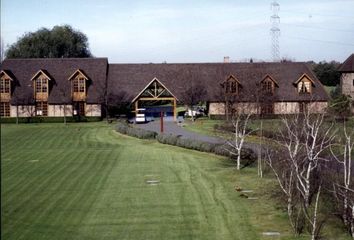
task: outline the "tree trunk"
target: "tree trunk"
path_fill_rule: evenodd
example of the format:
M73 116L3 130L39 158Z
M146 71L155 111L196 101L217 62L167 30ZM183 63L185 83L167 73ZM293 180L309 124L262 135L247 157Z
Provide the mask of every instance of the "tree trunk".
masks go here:
M263 138L263 122L261 119L261 125L260 129L261 133L260 140L260 147L258 149L258 176L262 178L263 177L263 173L262 158L262 154Z
M18 108L18 104L16 104L16 124L19 124L19 115L18 117L19 113Z
M240 148L238 149L237 150L237 170L240 170L240 166L241 154L241 148Z
M320 186L316 197L315 207L314 212L313 222L312 226L313 225L311 240L316 240L317 236L316 232L317 224L317 216L318 210L319 196L321 191L321 187Z
M64 114L63 113L64 118L64 123L66 126L66 106L64 103L64 110L63 108Z
M354 239L354 203L352 207L351 206L352 210L352 217L350 225L351 233L352 238Z
M287 205L287 210L290 223L293 228L295 233L297 233L297 231L295 225L294 225L292 217L293 217L292 199L290 195L288 198Z

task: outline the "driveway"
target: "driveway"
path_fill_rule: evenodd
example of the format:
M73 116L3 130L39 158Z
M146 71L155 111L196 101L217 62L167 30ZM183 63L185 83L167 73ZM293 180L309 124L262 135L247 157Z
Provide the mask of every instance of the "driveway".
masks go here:
M221 138L208 136L193 132L189 131L178 125L175 122L171 121L164 121L164 133L171 134L179 136L183 138L202 141L211 143L220 144L225 144L226 140ZM136 124L135 127L136 127L160 133L160 120L157 120L143 124ZM245 142L244 147L251 150L256 154L259 150L259 145L254 143Z
M197 140L203 141L206 142L222 144L225 143L225 140L220 138L214 137L212 137L189 131L185 130L183 127L179 126L174 122L168 121L164 121L164 133L169 134L178 135L182 138ZM159 133L160 133L160 120L156 120L148 123L142 124L136 124L135 127L141 128L147 130L153 131Z

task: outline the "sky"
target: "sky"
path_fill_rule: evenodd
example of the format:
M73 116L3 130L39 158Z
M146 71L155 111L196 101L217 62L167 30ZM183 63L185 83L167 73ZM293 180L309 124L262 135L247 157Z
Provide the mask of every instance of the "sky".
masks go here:
M255 60L272 61L270 25L270 17L272 13L270 5L273 0L132 0L128 1L118 0L1 0L1 36L6 46L13 44L26 32L33 32L43 27L51 29L55 25L68 24L87 35L90 49L95 57L108 57L110 63L146 63L219 62L223 61L224 56L229 56L232 62L247 61L251 58ZM334 60L342 62L354 51L354 0L278 0L280 7L279 13L280 21L280 35L279 39L280 57L300 61L329 61Z

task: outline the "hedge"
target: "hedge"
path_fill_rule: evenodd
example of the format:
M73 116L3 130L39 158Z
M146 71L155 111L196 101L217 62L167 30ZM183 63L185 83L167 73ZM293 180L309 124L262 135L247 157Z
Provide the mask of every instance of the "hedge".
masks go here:
M215 154L232 158L235 158L235 156L230 154L230 151L227 150L225 144L218 144L206 142L198 140L189 139L174 135L170 134L159 134L155 132L138 128L130 127L126 123L120 122L116 124L116 131L120 133L139 138L144 139L155 139L162 144L166 144L199 151L204 152L213 153ZM256 156L251 149L243 148L241 154L242 159L255 160Z
M18 119L18 123L63 123L65 118L61 117L42 117L36 116L34 117L19 117ZM100 117L82 117L74 116L76 117L69 116L71 117L66 117L66 122L97 122L102 120L102 118ZM0 123L4 124L7 123L12 123L12 124L16 123L16 117L3 117L1 118L0 119Z
M234 158L235 156L230 154L230 151L226 148L228 147L223 144L218 144L212 143L196 140L190 139L186 139L179 136L177 136L170 134L157 134L156 138L158 142L165 144L177 146L184 148L191 149L203 152L207 152L212 153L223 156ZM250 149L244 148L243 148L241 152L241 157L244 159L255 159L256 157L255 153Z
M116 126L116 131L120 133L128 135L134 137L142 139L155 139L157 134L156 132L142 129L138 128L134 128L124 123L120 122L118 122Z

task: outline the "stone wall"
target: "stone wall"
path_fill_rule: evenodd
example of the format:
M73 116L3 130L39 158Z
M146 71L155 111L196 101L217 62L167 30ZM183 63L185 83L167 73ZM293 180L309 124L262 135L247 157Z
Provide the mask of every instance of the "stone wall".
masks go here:
M298 102L278 102L274 103L274 114L294 114L299 113L300 109L300 103ZM238 103L236 108L239 112L256 114L259 113L256 103ZM323 113L325 112L328 105L328 103L326 102L311 102L307 104L307 106L313 114L314 113ZM209 106L209 115L224 115L225 113L225 104L223 103L210 103Z
M12 105L10 107L10 117L16 117L17 115L17 110L18 112L18 116L21 117L28 117L35 116L35 106L27 105L21 105L17 107Z
M354 77L354 73L342 73L340 81L341 85L341 89L342 93L346 95L350 95L353 99L354 97L354 83L353 85Z
M85 112L85 116L94 117L100 117L101 115L101 105L99 104L86 104Z
M63 117L64 115L64 106L65 106L65 115L68 116L72 116L72 105L53 105L48 105L48 116L53 117Z

